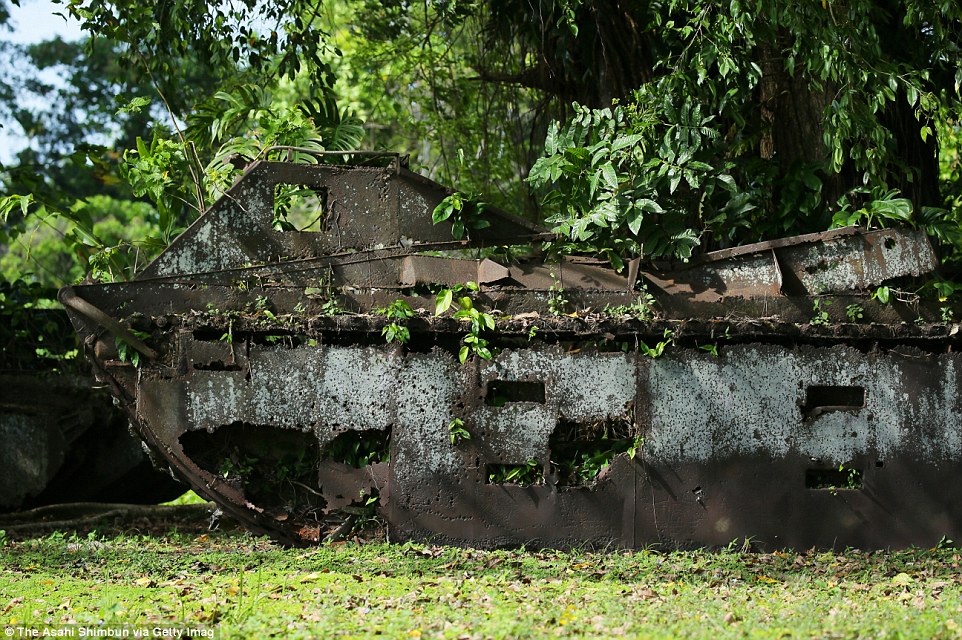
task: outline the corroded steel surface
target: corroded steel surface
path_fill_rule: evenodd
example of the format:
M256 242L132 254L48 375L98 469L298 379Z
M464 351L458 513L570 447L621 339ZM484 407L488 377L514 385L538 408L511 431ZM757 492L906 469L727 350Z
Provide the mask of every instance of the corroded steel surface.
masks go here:
M133 283L79 286L61 293L100 377L127 411L146 442L198 491L255 528L295 545L319 541L332 512L377 507L395 538L424 538L476 545L718 545L749 536L761 547L928 545L962 533L962 509L945 489L959 472L962 454L956 325L940 323L938 310L916 302L874 305L865 291L892 279L927 274L937 263L925 236L907 229L866 232L848 229L720 252L657 271L636 263L620 275L596 260L571 257L550 265L535 257L510 260L477 252L485 247L536 243L545 230L496 210L483 213L491 225L464 242L452 242L449 224L431 225L431 212L448 191L400 168L353 168L260 163ZM470 281L481 284L472 303L497 318L497 329L481 333L495 349L492 360L458 357L468 325L449 316L433 316L436 290ZM325 204L318 233L275 231L273 195L277 184L308 185ZM413 308L407 344L385 344L381 333L391 320L371 312L401 298ZM134 331L146 333L139 366L118 360L113 338ZM847 306L860 305L861 321L847 319Z

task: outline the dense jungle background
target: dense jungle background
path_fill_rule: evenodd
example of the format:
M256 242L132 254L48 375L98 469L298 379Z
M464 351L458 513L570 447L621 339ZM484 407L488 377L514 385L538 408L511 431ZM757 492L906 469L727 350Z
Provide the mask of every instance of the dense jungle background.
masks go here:
M0 119L8 140L0 168L0 303L7 309L51 305L51 290L89 275L100 280L128 279L219 197L248 162L282 154L264 151L275 144L322 150L387 150L410 156L410 167L459 190L465 203L488 203L542 222L559 235L550 249L604 256L620 269L625 258L676 259L735 244L853 224L923 226L939 245L945 268L919 292L944 298L958 289L962 210L960 107L962 6L950 0L689 1L559 0L230 0L214 4L192 0L139 1L57 0L59 13L81 23L85 37L71 43L58 39L27 45L0 42L6 64L0 72ZM9 28L12 0L0 0L0 24Z

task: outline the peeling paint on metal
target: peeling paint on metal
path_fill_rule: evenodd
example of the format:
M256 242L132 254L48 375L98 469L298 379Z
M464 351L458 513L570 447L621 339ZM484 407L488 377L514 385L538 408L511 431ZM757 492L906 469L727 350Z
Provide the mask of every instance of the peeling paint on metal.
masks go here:
M450 439L449 425L456 415L453 406L462 391L461 378L451 356L436 354L414 354L407 359L392 394L397 404L393 448L395 477L400 486L409 487L420 483L425 474L458 474L464 466Z
M490 463L505 464L523 464L533 459L545 463L548 452L548 441L557 424L557 405L553 403L544 405L521 402L508 404L503 407L478 407L470 421L486 434L486 445L492 453Z
M885 459L904 449L921 449L931 461L957 458L962 425L953 409L957 392L954 358L927 356L929 369L942 374L935 388L919 389L896 358L872 355L845 348L798 351L776 346L737 346L726 349L722 358L666 356L649 367L652 402L652 426L646 446L652 459L701 462L736 455L765 455L778 458L794 453L835 465L844 464L859 455L872 453ZM856 411L831 411L807 420L801 413L806 384L865 387L865 407ZM908 424L933 426L921 433L913 431L911 443L905 441ZM919 396L917 402L910 401L909 389Z
M378 349L359 347L327 348L300 347L296 349L255 347L250 353L250 372L196 371L188 382L187 407L192 429L213 429L236 422L303 429L314 424L322 445L343 431L387 428L393 420L392 391L397 385L396 365L390 357Z

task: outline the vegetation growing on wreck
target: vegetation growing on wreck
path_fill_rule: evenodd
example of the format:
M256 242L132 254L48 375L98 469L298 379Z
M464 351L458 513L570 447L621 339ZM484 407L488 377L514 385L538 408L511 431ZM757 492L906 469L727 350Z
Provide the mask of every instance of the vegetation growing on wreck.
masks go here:
M638 427L634 422L632 410L623 418L611 419L590 424L562 421L556 426L549 441L551 472L558 486L587 486L594 483L618 455L625 455L629 462L642 452L643 440Z
M338 435L325 446L321 448L313 431L301 431L270 426L236 423L222 426L214 431L188 431L179 438L185 454L199 466L244 495L250 506L291 527L299 527L304 540L318 541L320 529L335 520L341 525L338 538L357 528L375 525L378 496L377 488L349 497L346 505L340 506L337 513L333 513L322 488L319 484L319 465L328 461L359 469L390 461L390 430L346 431Z
M319 449L316 439L310 433L261 425L237 423L223 426L209 433L205 430L185 432L180 439L184 452L202 468L248 494L252 502L277 508L305 502L312 503L310 489L316 487Z

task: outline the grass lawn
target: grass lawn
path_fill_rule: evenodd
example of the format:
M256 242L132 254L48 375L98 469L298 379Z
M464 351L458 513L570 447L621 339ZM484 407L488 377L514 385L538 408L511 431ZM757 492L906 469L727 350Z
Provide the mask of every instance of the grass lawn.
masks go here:
M284 549L238 531L141 534L108 529L107 534L45 534L14 538L0 535L0 628L64 623L213 626L218 638L271 636L290 637L495 638L554 637L869 637L962 638L962 552L953 548L870 553L856 551L758 554L739 550L679 552L645 551L622 552L490 551L374 541L337 543L310 549Z

